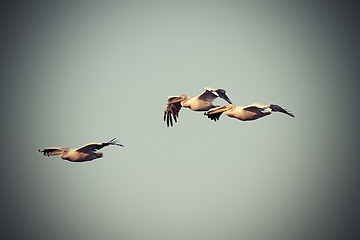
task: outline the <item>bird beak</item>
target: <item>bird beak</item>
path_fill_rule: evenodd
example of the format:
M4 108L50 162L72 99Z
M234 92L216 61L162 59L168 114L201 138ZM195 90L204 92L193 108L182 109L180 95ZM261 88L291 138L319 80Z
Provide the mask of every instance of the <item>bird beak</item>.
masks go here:
M63 151L61 150L58 150L54 151L48 154L49 155L59 155L63 153Z
M183 97L176 97L176 98L168 102L168 104L171 104L183 101L186 99Z
M230 107L225 105L226 106L222 106L220 107L214 108L208 111L207 114L213 114L217 113L224 112L230 109Z
M44 156L50 156L59 155L63 153L63 151L59 149L60 150L56 150L51 152L45 153L43 150L39 150L39 152L43 153Z

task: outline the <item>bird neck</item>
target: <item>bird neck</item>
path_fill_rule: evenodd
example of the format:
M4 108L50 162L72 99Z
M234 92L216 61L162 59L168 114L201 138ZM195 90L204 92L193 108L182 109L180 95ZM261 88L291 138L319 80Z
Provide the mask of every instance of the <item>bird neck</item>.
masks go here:
M68 148L64 148L62 153L60 155L61 158L65 158L68 154L69 150Z
M191 101L191 99L192 98L188 97L182 101L181 104L182 107L186 107L189 108L191 103L190 99Z
M230 117L233 117L234 116L234 112L236 107L232 107L234 108L231 108L226 111L226 115Z

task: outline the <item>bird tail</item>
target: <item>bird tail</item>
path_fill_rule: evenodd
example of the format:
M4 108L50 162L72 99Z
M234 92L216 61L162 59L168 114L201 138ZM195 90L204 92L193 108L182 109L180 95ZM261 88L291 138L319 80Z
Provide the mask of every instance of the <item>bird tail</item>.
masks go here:
M279 106L280 105L271 104L270 107L273 112L281 112L288 115L292 117L294 117L294 115L290 112Z

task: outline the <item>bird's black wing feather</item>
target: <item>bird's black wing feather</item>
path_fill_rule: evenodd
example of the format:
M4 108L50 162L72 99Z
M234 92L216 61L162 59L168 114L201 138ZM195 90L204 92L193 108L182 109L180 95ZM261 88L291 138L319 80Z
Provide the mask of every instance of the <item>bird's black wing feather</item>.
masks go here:
M177 102L175 103L167 104L164 111L164 121L166 121L168 127L171 126L173 126L173 122L177 122L177 119L179 115L179 110L180 112L182 105L181 107L181 102ZM173 97L168 99L168 102L176 98L177 97Z
M231 100L229 98L226 94L226 91L223 89L219 89L215 91L218 93L219 97L220 97L225 100L229 103L232 104Z
M205 115L210 119L215 121L219 120L220 116L224 113L222 112L209 114L208 112L204 113L204 115Z

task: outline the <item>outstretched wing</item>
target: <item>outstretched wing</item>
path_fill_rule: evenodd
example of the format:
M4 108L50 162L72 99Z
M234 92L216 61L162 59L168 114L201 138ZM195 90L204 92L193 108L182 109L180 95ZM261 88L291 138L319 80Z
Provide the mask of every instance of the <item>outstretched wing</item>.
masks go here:
M265 108L266 109L265 107L261 107L253 106L249 105L251 106L244 107L243 110L244 110L256 113L260 113L264 112Z
M181 102L169 103L170 102L179 96L170 96L172 97L168 97L167 101L168 101L164 111L164 121L166 121L167 125L168 128L170 124L172 127L173 125L173 121L177 122L177 119L179 115L179 111L181 110Z
M94 152L97 150L102 149L104 147L111 145L115 145L119 146L124 147L121 143L120 145L116 139L117 138L113 138L113 139L105 143L90 143L83 146L77 149L76 150L76 151L81 152L89 153Z
M62 148L60 147L48 147L41 150L37 150L45 156L50 156L55 154L53 153L57 153L62 152Z
M204 92L198 96L198 98L203 100L211 102L218 97L222 98L223 99L229 103L231 104L231 102L227 95L226 96L226 91L223 89L219 89L206 87Z

